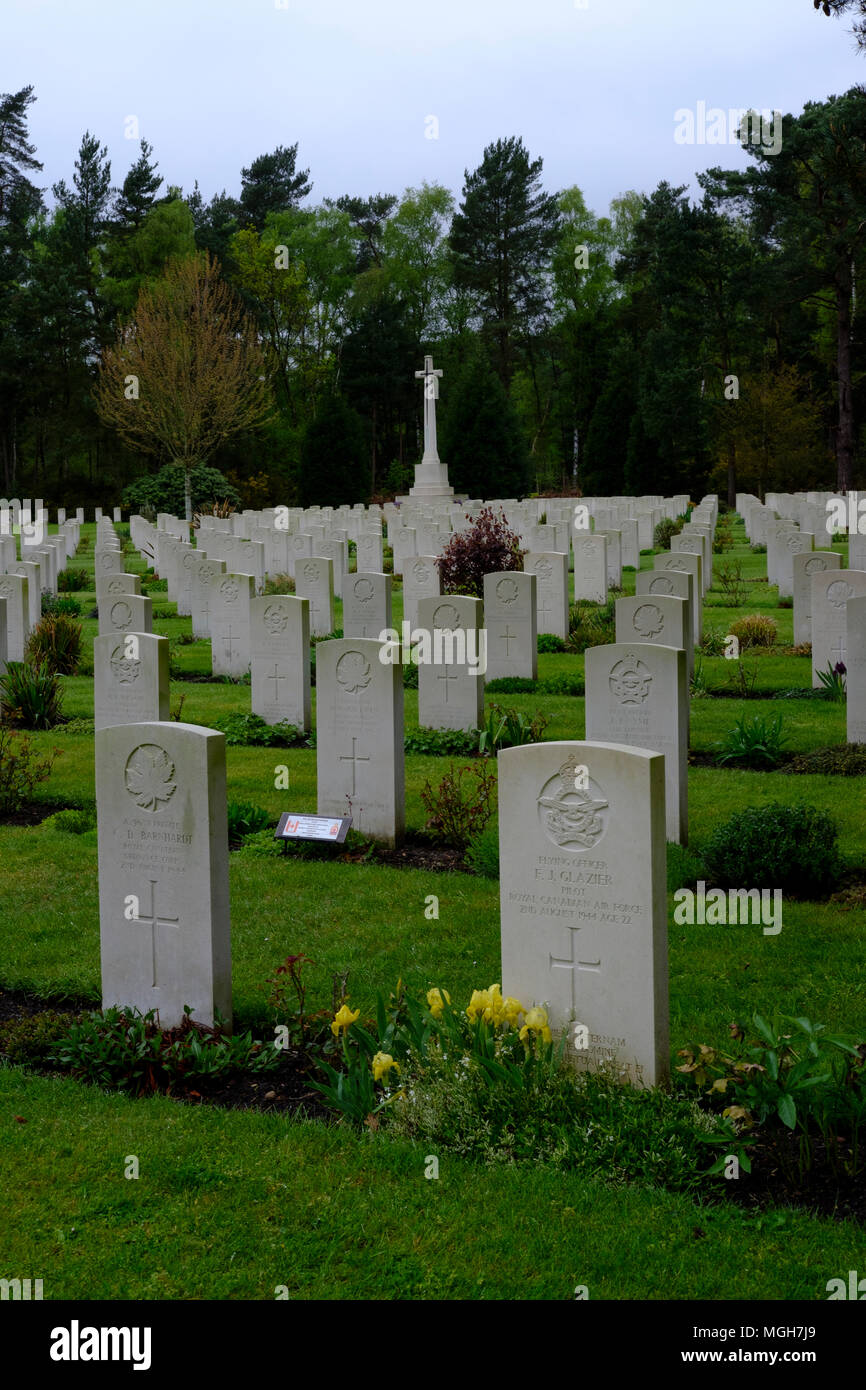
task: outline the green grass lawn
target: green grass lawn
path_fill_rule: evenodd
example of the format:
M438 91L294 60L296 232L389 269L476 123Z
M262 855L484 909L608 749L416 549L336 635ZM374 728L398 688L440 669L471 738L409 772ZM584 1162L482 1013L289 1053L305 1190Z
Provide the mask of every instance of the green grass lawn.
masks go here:
M271 1299L282 1284L293 1298L572 1299L576 1284L586 1284L591 1299L823 1299L827 1280L863 1263L863 1230L798 1211L745 1212L653 1188L613 1188L539 1166L483 1166L441 1153L439 1181L424 1179L425 1153L387 1134L156 1100L138 1101L8 1067L0 1069L0 1168L4 1198L0 1276L44 1277L46 1298ZM256 845L230 857L234 1002L239 1025L268 1023L264 981L286 954L302 952L314 959L310 1007L329 1004L331 974L348 970L352 1000L366 1011L401 978L415 992L440 984L459 999L499 978L498 883L469 875L284 858ZM866 1035L866 976L863 971L864 912L835 905L785 901L782 933L766 938L759 927L679 927L669 918L672 1053L689 1042L724 1043L730 1019L754 1011L800 1013L844 1033ZM63 833L49 826L0 828L0 988L26 988L43 997L100 997L96 835ZM852 866L866 860L866 808L856 779L752 772L697 766L689 774L691 852L698 852L719 821L767 801L817 804L839 821L841 847ZM740 715L782 713L790 750L805 751L845 740L845 707L817 699L693 699L691 747L709 753ZM314 750L228 748L229 797L261 805L275 821L281 809L316 810ZM63 750L40 799L79 806L93 800L93 736L57 731L35 736L39 746ZM729 609L712 590L704 619L724 632L748 611L778 620L780 645L791 643L791 615L764 580L767 556L750 553L737 520L734 553L753 582L747 604ZM249 686L173 681L171 694L185 721L212 725L229 713L250 711ZM583 738L584 699L534 694L487 697L549 718L545 738ZM776 652L755 657L758 689L775 691L811 685L810 659ZM411 754L406 759L407 825L419 831L427 821L420 790L440 778L451 760ZM66 715L92 716L92 679L82 675L64 680ZM209 643L173 646L174 671L209 671ZM582 656L542 655L538 675L583 675ZM677 850L670 855L669 889L695 874L695 855ZM156 619L153 629L174 637L190 631L189 618ZM725 683L732 663L705 657L712 684ZM94 526L84 527L88 546L71 563L91 570ZM417 696L406 691L407 729L417 728ZM140 1179L124 1179L124 1159L134 1153L140 1160ZM289 792L274 790L275 769L289 767ZM430 894L439 898L439 919L424 916ZM77 595L86 614L96 602L88 592ZM84 620L88 647L98 624ZM172 608L164 594L154 594L155 607ZM403 616L398 588L394 618Z

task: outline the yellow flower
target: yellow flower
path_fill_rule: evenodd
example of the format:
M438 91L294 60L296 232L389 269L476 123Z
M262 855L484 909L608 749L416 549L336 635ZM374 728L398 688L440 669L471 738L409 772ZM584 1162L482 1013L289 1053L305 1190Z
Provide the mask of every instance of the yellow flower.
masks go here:
M339 1036L342 1029L346 1029L358 1019L360 1015L360 1008L353 1013L345 1002L343 1003L336 1015L331 1025L331 1030L334 1036Z
M550 1042L552 1038L547 1012L543 1007L536 1006L526 1012L525 1022L519 1033L520 1040L525 1040L529 1032L540 1034L544 1042Z
M474 990L466 1011L467 1015L471 1021L475 1021L478 1014L483 1012L485 1008L489 1007L490 1000L489 991L484 991Z
M449 993L438 988L433 988L427 992L426 998L432 1015L434 1019L439 1019L443 1012L446 1003L450 1005L451 1001Z
M503 1012L505 1021L512 1026L516 1026L520 1014L525 1012L524 1006L515 998L510 996L505 998L503 1005Z
M396 1069L399 1073L400 1069L399 1063L396 1062L391 1055L380 1051L376 1053L372 1060L372 1069L374 1080L378 1082L385 1078L391 1069Z

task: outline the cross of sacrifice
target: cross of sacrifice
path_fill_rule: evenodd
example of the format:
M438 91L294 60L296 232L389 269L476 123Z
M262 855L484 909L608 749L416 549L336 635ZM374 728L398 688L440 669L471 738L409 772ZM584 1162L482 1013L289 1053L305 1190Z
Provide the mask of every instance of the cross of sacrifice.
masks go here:
M158 914L155 904L155 898L156 880L149 880L151 902L148 915L140 911L136 921L150 926L152 934L152 958L153 988L159 988L157 964L157 932L159 927L173 927L175 931L179 931L179 919Z
M434 369L432 356L425 356L423 370L414 372L416 379L424 379L424 451L422 463L440 463L437 444L436 415L436 401L439 395L439 379L443 374L442 369Z
M356 770L358 762L370 761L370 757L364 757L355 753L356 738L352 737L352 751L350 755L339 755L339 761L349 761L352 765L352 779L351 796L356 795Z
M601 960L587 961L575 960L574 934L582 928L569 926L571 951L568 959L556 958L550 952L549 959L551 970L555 968L565 969L571 972L571 986L572 1008L577 1011L576 985L576 973L580 971L600 973L601 967Z

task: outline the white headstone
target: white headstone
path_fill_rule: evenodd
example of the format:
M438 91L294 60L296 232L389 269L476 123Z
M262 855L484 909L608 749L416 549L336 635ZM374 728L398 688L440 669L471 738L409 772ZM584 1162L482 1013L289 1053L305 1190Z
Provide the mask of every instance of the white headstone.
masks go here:
M846 606L849 599L866 594L866 572L842 569L812 573L812 651L813 689L822 686L818 674L836 666L840 662L847 666L846 621Z
M418 720L421 727L473 730L482 726L486 661L486 644L483 631L483 605L481 600L462 595L448 595L419 601L418 631L424 633L427 644L426 660L419 660Z
M164 636L134 633L102 635L94 638L94 717L96 730L116 725L168 720L170 715L169 672L169 641Z
M254 575L227 572L215 575L211 582L209 621L212 647L212 671L214 675L241 676L250 670L251 663L250 640L250 614L255 585Z
M574 600L582 599L601 604L605 603L607 595L607 544L606 537L580 532L574 532Z
M0 575L0 600L5 600L6 608L6 633L7 647L6 658L7 662L23 662L30 633L29 610L29 591L27 579L19 575Z
M536 596L537 628L538 634L551 634L564 640L568 637L569 625L569 588L568 555L558 552L529 552L524 557L524 571L536 576Z
M846 626L847 638L846 645L847 725L847 743L866 743L866 596L856 596L849 599L846 605Z
M343 605L343 637L379 639L384 630L391 627L392 617L392 576L382 573L358 572L344 576L342 597Z
M284 721L306 731L311 728L310 623L309 600L288 595L256 597L251 603L251 710L271 725Z
M295 569L296 595L310 600L311 636L327 636L334 631L334 597L333 564L329 558L315 556L296 560Z
M841 569L842 563L841 556L834 551L802 552L793 556L793 626L794 644L799 645L810 644L812 640L811 607L811 581L814 574Z
M536 679L538 674L536 595L536 575L521 572L509 571L487 574L484 578L484 615L487 634L487 680L509 677Z

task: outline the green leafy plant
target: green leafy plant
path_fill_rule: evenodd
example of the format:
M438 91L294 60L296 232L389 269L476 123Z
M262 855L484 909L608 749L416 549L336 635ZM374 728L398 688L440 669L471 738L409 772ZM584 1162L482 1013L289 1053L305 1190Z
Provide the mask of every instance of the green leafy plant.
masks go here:
M738 639L741 648L756 647L771 647L776 644L778 632L776 622L771 618L756 614L749 614L735 621L730 627L729 632Z
M760 807L747 807L716 828L703 848L703 860L708 880L721 888L736 887L749 883L772 886L788 893L806 898L819 896L836 882L841 870L837 825L827 813L808 805L786 806L778 802Z
M595 604L585 600L579 600L570 606L568 647L569 651L580 654L589 647L616 642L615 593L611 590L605 604Z
M655 526L653 536L653 545L656 550L670 550L671 539L682 532L684 522L682 518L671 519L665 518Z
M48 779L60 749L40 756L40 752L28 735L15 733L0 724L0 816L6 817L18 813L32 798L36 785Z
M305 743L308 736L296 727L284 721L273 725L269 724L257 714L232 714L221 719L216 725L217 729L225 734L227 746L290 747Z
M479 731L436 729L421 727L416 731L406 735L404 741L405 752L427 755L464 756L474 756L478 751Z
M702 659L698 658L695 663L695 668L690 681L690 693L692 698L696 699L709 697L713 692L713 687L705 670Z
M498 826L489 822L483 829L470 838L464 856L464 863L471 871L479 876L495 880L499 878L500 869L499 862L499 843Z
M83 808L69 808L56 813L42 821L41 830L51 829L74 835L81 835L96 830L97 819L95 806Z
M77 592L91 588L92 577L86 569L73 567L58 571L57 586L59 592Z
M495 813L497 780L494 764L484 758L472 764L456 768L452 766L435 790L427 780L421 792L421 799L429 815L427 828L437 840L464 851L473 836L481 831Z
M846 698L846 689L847 685L846 678L847 673L845 663L837 662L834 666L829 662L827 671L818 671L817 675L827 698L835 702L843 702Z
M714 587L720 589L724 595L724 602L726 606L737 607L743 606L748 600L751 590L751 582L743 576L741 560L729 560L714 567Z
M787 774L799 774L830 776L866 776L866 745L846 743L816 750L796 756L787 763L783 770Z
M548 633L539 633L537 639L537 650L539 654L552 653L562 653L567 651L567 644L565 640L554 634Z
M294 594L296 590L295 579L287 574L279 574L267 576L262 592L263 596L286 594Z
M704 655L717 657L724 655L726 643L725 639L726 635L724 629L710 625L704 628L700 643L700 650Z
M42 618L51 615L62 614L69 617L79 617L81 613L81 603L70 595L61 594L55 595L44 589L41 596L41 612Z
M49 730L61 721L62 693L57 674L44 665L36 666L18 662L10 662L0 680L0 713L7 724L32 730Z
M783 716L779 714L773 718L757 715L749 717L744 715L737 719L733 727L724 740L716 745L719 750L715 760L718 766L733 764L753 768L772 768L778 766L787 737L783 731Z
M500 749L541 742L549 720L538 711L530 718L524 711L500 706L494 703L486 711L485 727L478 736L478 751L483 755L496 755Z
M66 613L52 613L42 618L30 635L26 656L27 661L35 667L44 666L56 675L75 675L79 667L82 651L82 626Z
M230 846L238 846L247 836L260 832L271 823L270 813L252 803L230 801L227 806L228 824L228 837Z
M212 1028L192 1022L190 1009L186 1005L182 1024L175 1029L160 1029L154 1010L144 1014L134 1010L110 1009L93 1013L75 1023L59 1040L49 1060L78 1079L102 1087L117 1089L140 1095L161 1091L170 1093L176 1086L236 1072L266 1073L280 1065L277 1051L252 1038L252 1034L232 1035L219 1024Z

